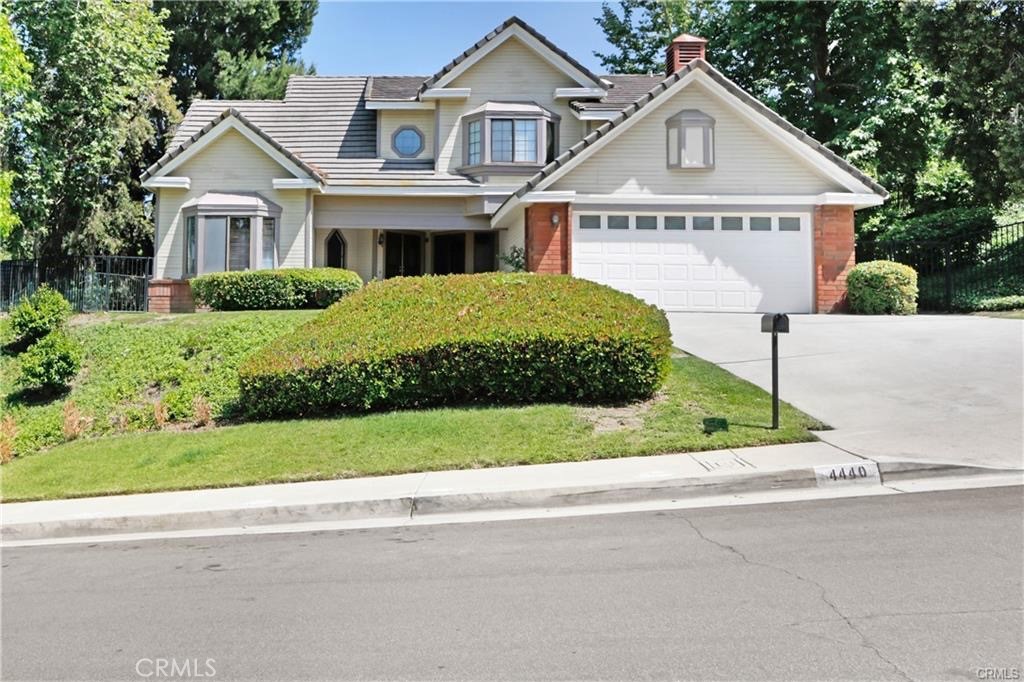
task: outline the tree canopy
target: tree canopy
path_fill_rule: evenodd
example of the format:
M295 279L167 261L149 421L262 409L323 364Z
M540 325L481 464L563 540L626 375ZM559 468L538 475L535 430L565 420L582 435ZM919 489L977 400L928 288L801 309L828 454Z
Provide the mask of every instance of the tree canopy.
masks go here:
M194 97L213 98L247 98L269 92L277 97L282 96L288 73L303 73L308 67L291 59L299 50L309 35L318 6L317 0L296 0L285 2L266 0L226 0L215 2L200 0L157 0L155 8L163 11L163 25L173 35L164 72L175 79L172 91L182 109L186 109ZM269 86L277 83L281 89L271 92ZM248 84L254 91L246 90Z
M39 108L31 118L15 116L20 131L9 152L14 178L13 202L21 224L14 229L11 252L40 255L73 252L139 252L148 247L150 229L137 180L146 150L162 146L152 122L155 112L172 121L177 111L169 94L169 83L160 74L171 38L147 3L106 0L49 3L36 0L15 0L10 3L11 16L25 55L32 65L31 90Z
M708 40L708 61L792 123L878 178L894 194L884 211L909 214L980 201L999 203L1015 190L1020 197L1024 126L1012 122L1024 99L1023 4L999 0L899 4L885 0L801 2L727 2L720 0L621 0L616 6L606 3L596 21L616 51L597 54L606 68L621 72L662 72L665 48L679 32L697 33Z

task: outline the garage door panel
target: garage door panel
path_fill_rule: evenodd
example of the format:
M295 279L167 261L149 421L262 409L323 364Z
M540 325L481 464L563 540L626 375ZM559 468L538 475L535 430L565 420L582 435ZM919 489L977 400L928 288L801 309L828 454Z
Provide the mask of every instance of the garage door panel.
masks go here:
M631 293L666 310L810 312L812 304L813 265L811 243L810 215L803 215L800 231L786 232L772 231L752 232L748 229L731 231L651 230L573 229L572 270L578 276L598 281Z

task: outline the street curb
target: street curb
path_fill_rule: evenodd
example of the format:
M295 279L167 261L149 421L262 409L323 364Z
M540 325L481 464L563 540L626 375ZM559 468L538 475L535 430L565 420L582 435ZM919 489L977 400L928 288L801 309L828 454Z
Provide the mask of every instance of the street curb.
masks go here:
M813 467L769 472L664 479L640 484L558 487L524 490L468 492L351 500L300 505L284 505L140 515L100 516L0 525L0 540L7 542L137 533L204 530L318 522L396 519L410 519L415 516L475 512L557 508L676 500L735 494L742 494L816 487L817 481ZM882 483L916 478L1006 473L1010 470L943 464L896 461L878 463Z

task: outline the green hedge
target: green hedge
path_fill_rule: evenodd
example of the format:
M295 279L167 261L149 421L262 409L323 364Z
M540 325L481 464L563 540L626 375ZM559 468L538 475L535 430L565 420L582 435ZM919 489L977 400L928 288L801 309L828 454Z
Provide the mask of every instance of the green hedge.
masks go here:
M890 261L879 260L862 263L852 268L847 277L847 299L852 312L863 314L916 314L918 290L916 270L906 265Z
M197 303L208 306L215 310L244 310L324 308L362 287L363 283L359 275L351 271L333 268L258 270L207 274L192 279L190 283L193 296Z
M63 388L72 381L80 369L83 353L81 345L62 331L54 331L34 343L20 356L21 368L20 384L26 387L47 390L53 390Z
M63 327L72 314L72 306L60 293L45 284L13 307L10 313L9 325L15 336L20 342L29 343Z
M629 295L595 283L564 276L548 276L519 273L490 273L486 274L398 278L370 284L294 332L275 341L248 359L239 370L242 403L253 417L309 415L341 411L471 403L510 404L563 401L608 403L649 398L666 376L671 346L667 320L661 311Z

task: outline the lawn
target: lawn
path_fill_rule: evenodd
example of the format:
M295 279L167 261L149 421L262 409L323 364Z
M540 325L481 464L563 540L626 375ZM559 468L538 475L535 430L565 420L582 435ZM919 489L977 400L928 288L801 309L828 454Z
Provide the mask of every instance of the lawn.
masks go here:
M697 357L675 357L667 383L655 400L624 408L598 408L559 404L509 408L454 408L400 411L325 419L253 423L201 429L136 433L79 440L18 458L0 469L3 498L7 501L98 495L389 474L420 471L582 460L814 440L809 430L823 426L788 405L783 405L781 430L770 431L770 398L764 391ZM730 430L706 435L702 425L705 417L727 417Z

